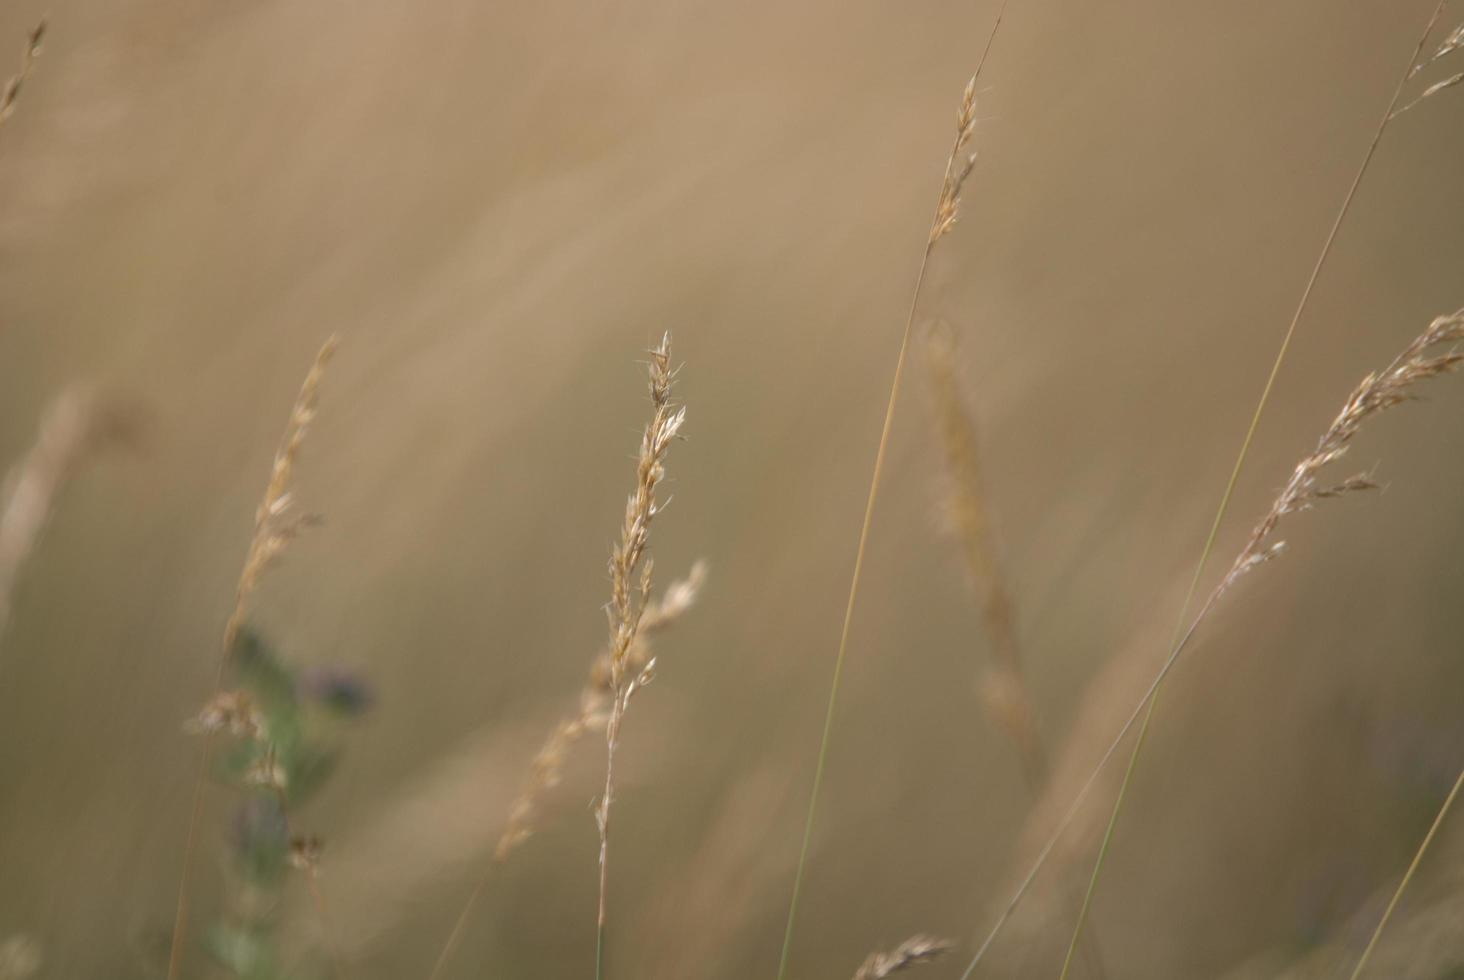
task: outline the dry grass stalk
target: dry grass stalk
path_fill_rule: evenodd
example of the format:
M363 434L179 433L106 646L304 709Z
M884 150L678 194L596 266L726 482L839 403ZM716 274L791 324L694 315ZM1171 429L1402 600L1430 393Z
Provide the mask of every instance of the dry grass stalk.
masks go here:
M13 114L21 92L33 69L34 64L41 51L48 24L43 18L27 36L19 71L8 79L0 93L0 126Z
M653 656L638 666L630 655L640 632L652 584L653 561L647 553L650 525L663 506L657 502L657 491L665 475L664 461L685 420L685 407L673 404L671 397L676 372L670 361L670 334L665 333L659 345L649 352L649 388L652 404L652 417L644 432L636 468L636 485L627 502L621 537L610 558L611 600L607 610L610 634L608 645L610 704L605 726L607 747L605 784L595 812L600 841L597 928L597 976L601 975L607 910L608 852L611 808L614 792L614 764L621 726L630 700L653 679L656 661Z
M1204 602L1137 704L1086 779L962 975L962 980L969 978L1035 880L1096 781L1220 599L1252 571L1281 554L1285 543L1275 536L1286 516L1313 508L1318 502L1377 487L1370 474L1360 473L1326 485L1319 481L1324 469L1346 456L1351 442L1366 421L1388 409L1414 399L1411 390L1421 382L1455 370L1464 362L1464 352L1453 347L1434 353L1439 348L1464 342L1464 309L1437 318L1383 369L1365 376L1311 452L1301 460L1263 518L1255 526L1229 569ZM1081 932L1074 932L1074 945Z
M979 692L984 708L994 724L1010 738L1018 751L1027 788L1034 798L1039 798L1048 780L1049 759L1036 722L1036 713L1025 677L1016 629L1015 609L1001 561L985 492L978 431L962 397L958 377L954 333L943 323L928 333L926 347L932 397L949 485L946 497L946 516L958 542L971 584L978 594L983 619L990 643L991 664L981 682ZM1083 948L1088 968L1093 977L1105 976L1096 942L1090 938ZM1073 896L1074 911L1080 907L1081 895Z
M1464 308L1455 313L1438 317L1385 368L1364 378L1318 443L1316 449L1296 466L1291 477L1264 518L1257 524L1233 564L1203 608L1208 609L1244 575L1281 552L1285 541L1273 540L1280 523L1287 515L1309 509L1320 501L1377 487L1369 474L1359 473L1327 486L1318 483L1322 470L1348 453L1350 443L1365 421L1385 410L1414 399L1409 389L1421 382L1456 369L1464 360L1464 352L1452 348L1432 355L1434 349L1464 340Z
M1272 365L1239 451L1176 620L1174 637L1170 645L1172 653L1185 642L1182 632L1191 603L1195 595L1259 424L1297 329L1343 225L1387 129L1395 116L1453 83L1433 86L1405 109L1397 109L1409 82L1421 65L1427 42L1440 20L1449 0L1438 1L1410 56L1408 66L1401 75L1317 257ZM1084 928L1090 904L1103 868L1118 818L1124 804L1129 784L1146 741L1162 685L1162 674L1159 683L1152 691L1122 779L1120 783L1090 877L1060 980L1066 977L1073 953ZM1440 53L1447 54L1447 42Z
M808 860L839 691L870 532L914 324L935 243L952 228L958 216L961 191L974 166L975 153L967 153L967 147L974 137L976 88L1002 23L1010 0L1002 1L976 68L964 90L957 118L957 132L946 165L945 174L912 292L896 360L858 538L852 574L829 691L797 864L795 870L776 979L783 980L787 973L804 875Z
M974 168L977 153L966 150L974 138L976 122L976 85L977 77L974 73L964 89L956 121L956 133L946 166L943 183L929 237L929 245L933 245L954 227L959 215L960 195L965 182Z
M85 389L77 387L66 390L52 402L42 420L34 446L7 476L3 509L0 513L0 633L8 620L11 594L20 572L43 531L60 492L89 456L110 445L135 441L140 423L135 412L120 403L104 402Z
M1445 38L1434 52L1425 58L1419 59L1410 70L1409 77L1413 78L1423 71L1430 65L1464 47L1464 22L1454 28Z
M1393 116L1400 115L1412 109L1429 98L1441 92L1454 87L1464 81L1464 73L1458 73L1429 85L1414 99L1396 111Z
M502 861L532 835L543 797L561 781L569 751L587 732L605 730L614 693L611 652L607 647L595 658L585 689L581 692L579 713L557 725L532 762L529 774L511 810L509 820L495 848L495 860ZM685 579L672 583L659 600L647 604L642 614L638 631L625 657L628 673L642 671L651 662L651 636L675 622L695 604L706 577L706 564L698 561Z
M855 974L852 980L883 980L912 966L934 961L948 952L954 947L948 940L922 935L915 935L890 952L876 952L869 955Z
M1414 63L1406 76L1409 81L1432 65L1464 47L1464 22L1454 28L1431 54L1425 57L1416 57ZM1388 116L1390 120L1412 109L1429 98L1464 82L1464 71L1450 76L1429 85L1415 98L1400 108L1390 112ZM1441 13L1444 4L1439 4ZM1430 23L1430 34L1434 25Z
M1036 794L1046 781L1047 755L1036 725L1035 713L1024 676L1015 624L1015 611L999 555L985 495L978 432L962 398L956 369L955 340L948 328L931 331L926 346L933 405L947 472L946 517L956 538L973 588L977 591L990 644L992 664L980 688L989 716L1013 741L1019 751L1029 789Z
M225 656L232 647L246 614L248 601L256 589L263 573L272 566L303 529L316 522L317 518L311 514L297 515L292 512L293 497L291 491L295 466L301 448L317 413L320 383L326 368L338 345L338 338L333 334L321 347L301 387L273 461L269 482L256 511L254 528L236 590L235 605L226 623L224 634Z
M176 980L180 971L188 917L189 875L201 816L203 792L216 735L229 726L258 731L258 720L243 692L223 690L224 674L247 611L249 601L265 571L273 565L302 530L317 520L311 515L294 515L292 491L294 470L305 439L317 412L320 382L339 342L334 334L319 349L298 394L272 464L270 478L256 511L254 526L236 590L234 607L226 621L213 689L209 698L190 728L206 735L194 784L193 801L186 838L167 971L168 980ZM325 917L311 867L310 886L322 921Z
M653 635L676 622L695 605L706 578L706 563L696 562L687 577L670 585L658 601L649 600L652 566L647 550L650 524L662 506L656 502L656 491L664 476L664 460L683 423L686 410L671 403L671 391L676 372L670 365L669 332L650 353L649 374L653 414L644 434L638 458L636 489L628 499L622 537L609 559L613 596L606 610L610 620L610 642L595 658L575 716L558 723L536 755L494 850L494 863L503 861L533 834L544 796L560 783L570 751L589 731L604 731L607 738L607 785L595 808L600 837L600 884L597 926L603 944L609 806L613 789L613 765L620 721L630 698L653 679L655 662L651 642ZM485 867L463 907L428 977L435 980L450 958L492 869Z

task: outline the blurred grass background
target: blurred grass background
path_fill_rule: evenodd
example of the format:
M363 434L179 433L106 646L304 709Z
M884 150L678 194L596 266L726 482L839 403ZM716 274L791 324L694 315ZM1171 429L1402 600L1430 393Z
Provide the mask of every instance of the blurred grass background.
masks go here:
M334 784L304 819L328 841L322 880L354 978L425 975L544 730L569 710L604 632L605 571L644 411L639 351L672 328L690 417L654 545L663 584L704 555L713 572L701 607L660 644L660 681L628 722L612 891L617 974L668 978L772 975L857 530L895 348L959 94L996 10L993 2L485 4L12 2L0 10L0 37L16 42L48 10L48 45L0 144L0 457L22 454L48 397L76 377L144 397L154 422L145 456L104 460L71 488L22 584L0 659L0 932L35 936L51 976L150 977L172 914L196 748L179 727L205 697L255 503L298 379L327 332L344 337L300 473L301 504L327 518L267 583L259 617L297 660L357 665L381 693ZM924 310L958 330L1044 732L1060 745L1105 663L1158 655L1282 328L1430 3L1017 1L992 55L962 222L935 257ZM1404 864L1464 755L1458 651L1464 397L1447 383L1365 435L1357 459L1381 457L1386 493L1297 522L1289 556L1233 598L1166 696L1093 916L1115 977L1206 977L1332 938ZM973 686L986 640L937 512L939 454L917 382L902 401L864 585L794 960L796 976L847 976L869 949L923 929L967 940L1004 895L1028 810L1014 753L979 711ZM1460 102L1440 95L1391 128L1292 351L1216 553L1226 557L1359 377L1461 298ZM541 833L495 877L451 974L582 975L593 957L595 741L556 798ZM216 793L197 865L201 911L217 888L228 801ZM1067 935L1035 930L1007 967L1038 974ZM1461 864L1456 832L1434 872Z

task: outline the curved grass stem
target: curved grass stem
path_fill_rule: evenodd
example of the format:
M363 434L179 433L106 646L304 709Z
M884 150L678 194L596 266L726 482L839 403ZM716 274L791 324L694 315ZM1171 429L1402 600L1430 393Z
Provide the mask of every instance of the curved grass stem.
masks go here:
M1409 59L1408 63L1378 124L1315 262L1285 333L1250 421L1176 623L1176 634L1183 623L1213 548L1218 530L1227 510L1259 425L1299 324L1306 310L1344 222L1402 96L1427 41L1437 24L1448 0L1439 0ZM1073 955L1088 919L1092 899L1108 853L1114 831L1140 754L1145 743L1157 702L1158 688L1150 700L1110 814L1074 929L1060 978L1066 980Z
M967 86L952 152L947 163L943 185L932 220L931 231L920 262L902 336L873 467L833 673L787 917L777 973L778 980L784 980L788 966L796 920L826 764L852 620L879 487L918 306L934 246L954 223L961 187L970 172L974 157L962 161L962 150L971 137L974 125L974 91L1005 15L1009 0L1003 0L972 78Z

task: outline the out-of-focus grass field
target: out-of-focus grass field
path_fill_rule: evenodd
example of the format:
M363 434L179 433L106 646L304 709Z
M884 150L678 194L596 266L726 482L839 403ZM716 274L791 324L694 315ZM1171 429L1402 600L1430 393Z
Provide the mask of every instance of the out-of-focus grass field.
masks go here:
M371 679L379 703L350 736L342 770L302 820L327 841L319 881L353 980L425 977L549 726L569 712L605 633L606 557L617 532L645 410L641 352L671 328L689 417L654 546L662 585L704 556L712 571L701 605L658 642L659 680L627 719L611 888L614 976L684 980L773 976L860 518L895 353L958 98L997 8L981 3L424 3L12 1L0 9L0 54L49 12L48 44L0 140L0 459L21 456L50 397L75 378L139 398L151 419L142 453L101 458L69 487L18 589L0 652L0 936L27 935L45 952L41 977L154 978L166 955L199 746L181 728L208 694L256 502L299 378L328 332L343 337L299 471L300 504L327 520L293 547L256 602L257 618L299 663L345 662ZM1115 726L1081 721L1130 703L1159 659L1250 413L1302 285L1431 3L1015 1L982 79L978 159L959 224L932 260L921 317L955 327L1042 730L1053 745L1093 752ZM1320 943L1357 949L1463 760L1464 394L1447 381L1362 436L1356 460L1379 460L1385 492L1296 520L1287 558L1230 597L1166 692L1091 919L1113 978L1274 977ZM847 977L868 951L924 930L969 943L1004 898L1033 837L1017 760L974 694L987 640L938 510L940 458L918 370L898 404L795 944L793 976ZM1391 126L1299 331L1216 549L1226 560L1357 380L1464 296L1463 102L1441 94ZM600 739L586 741L537 833L491 880L448 976L588 977L593 964ZM1100 806L1011 931L991 976L1054 976L1071 926L1059 884L1085 877ZM204 929L222 887L231 798L211 791L195 866L194 924ZM1454 822L1410 897L1415 912L1454 893L1464 862L1464 831ZM1464 940L1444 932L1419 941L1415 974L1395 947L1379 975L1447 978L1464 963ZM316 927L299 888L301 938ZM187 974L210 975L196 948Z

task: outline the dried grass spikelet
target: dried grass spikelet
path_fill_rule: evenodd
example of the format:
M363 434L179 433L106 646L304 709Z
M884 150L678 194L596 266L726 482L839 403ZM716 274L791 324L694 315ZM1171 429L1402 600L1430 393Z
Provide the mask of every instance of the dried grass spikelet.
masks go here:
M1284 541L1272 540L1284 516L1311 508L1319 501L1377 487L1370 474L1359 473L1332 484L1319 484L1321 471L1347 454L1350 442L1368 418L1414 398L1409 389L1421 382L1456 369L1464 360L1464 353L1453 348L1431 355L1433 349L1464 340L1464 308L1452 314L1438 317L1382 370L1365 376L1310 454L1300 461L1266 516L1257 524L1215 593L1217 598L1248 572L1282 552Z
M100 398L88 389L79 386L67 389L48 406L31 451L10 471L5 484L3 510L0 514L0 631L8 619L10 597L20 571L44 529L60 491L92 454L111 445L136 443L143 422L135 407L114 399Z
M502 861L532 835L544 795L560 783L571 747L590 731L603 731L608 721L611 700L613 696L611 655L608 647L595 658L586 687L582 690L579 713L557 725L532 762L529 774L511 810L508 822L495 848L495 860ZM697 561L686 578L673 583L658 600L648 603L642 614L636 636L626 656L627 669L631 672L642 671L651 661L651 636L671 625L694 606L706 579L706 564Z
M697 562L686 579L673 583L656 603L650 600L652 563L647 553L650 525L662 507L655 496L664 477L664 460L684 421L685 409L672 404L671 395L676 372L670 362L670 333L649 354L649 385L653 416L645 429L636 465L636 485L627 502L620 542L613 549L609 564L612 593L607 609L610 635L606 646L594 661L577 715L557 725L536 755L494 850L495 862L503 860L532 835L544 795L560 781L570 749L589 731L604 730L607 742L606 784L594 810L600 839L597 928L603 941L610 808L614 787L614 764L620 726L629 700L653 679L655 664L649 637L676 621L695 604L706 575L705 564ZM488 880L491 867L484 869L459 914L428 976L435 980L444 969Z
M950 951L954 945L947 940L923 935L915 935L890 952L876 952L869 955L854 975L853 980L884 980L894 974L916 965L933 961Z
M653 679L656 660L651 656L642 664L634 663L631 654L640 631L651 589L653 562L647 553L650 525L661 509L656 493L665 475L664 465L669 449L685 421L685 408L674 404L671 398L676 372L670 361L670 332L649 353L648 367L652 417L644 431L637 462L635 487L627 501L620 541L610 557L611 599L607 611L609 622L608 660L610 705L605 725L607 750L605 784L595 812L600 841L599 863L600 877L597 923L602 941L606 918L606 894L610 816L614 790L614 761L621 725L629 702Z
M1408 78L1412 79L1435 63L1464 47L1464 23L1460 23L1448 34L1433 53L1417 61L1409 71ZM1429 98L1464 82L1464 72L1459 72L1428 85L1422 92L1409 102L1389 115L1390 120L1412 109Z
M974 151L968 152L967 148L974 138L976 122L976 76L972 75L964 90L956 121L956 133L945 170L944 180L927 244L932 246L952 228L958 219L961 189L974 167L977 157Z
M36 59L41 52L43 42L48 24L43 18L27 35L19 71L8 79L0 93L0 124L2 124L13 114L21 92L33 68Z
M310 514L297 515L292 511L293 499L291 491L295 466L302 446L318 410L319 387L326 368L338 345L338 337L332 334L319 350L303 382L273 461L270 478L256 511L254 527L236 590L235 605L227 621L224 634L225 652L231 649L245 617L247 605L264 572L275 563L300 532L318 521L318 517Z
M1101 755L1043 843L1027 871L977 949L963 976L969 977L991 947L1076 818L1086 798L1200 628L1220 601L1240 580L1281 553L1286 543L1274 537L1285 517L1311 508L1319 502L1378 487L1369 473L1359 473L1334 483L1320 483L1322 471L1345 456L1365 421L1393 407L1415 399L1412 390L1419 383L1455 370L1464 362L1464 352L1452 346L1436 353L1437 348L1464 343L1464 308L1436 318L1383 369L1365 376L1311 451L1296 465L1290 478L1251 533L1224 576L1207 597Z
M338 337L332 334L318 351L298 393L273 460L269 481L256 511L254 525L236 589L234 606L225 624L213 689L207 702L186 728L205 737L194 782L193 799L185 845L166 977L175 980L179 976L188 920L189 876L202 810L203 789L216 736L236 729L253 737L269 738L249 711L247 697L240 691L225 691L223 685L226 670L247 613L248 602L262 577L303 529L319 520L314 516L293 514L291 490L295 465L317 411L320 385L327 365L338 346ZM272 763L259 774L264 784L283 788ZM325 916L312 878L311 887L322 922ZM245 720L238 720L242 704ZM283 811L284 796L279 794Z
M933 408L944 456L948 486L945 498L945 515L956 540L972 586L977 593L990 644L991 666L979 689L989 717L1013 740L1018 749L1029 788L1037 793L1046 779L1047 759L1036 724L1036 716L1023 674L1013 603L1001 563L985 492L977 426L962 399L957 371L954 334L947 325L939 324L927 334L926 349Z

